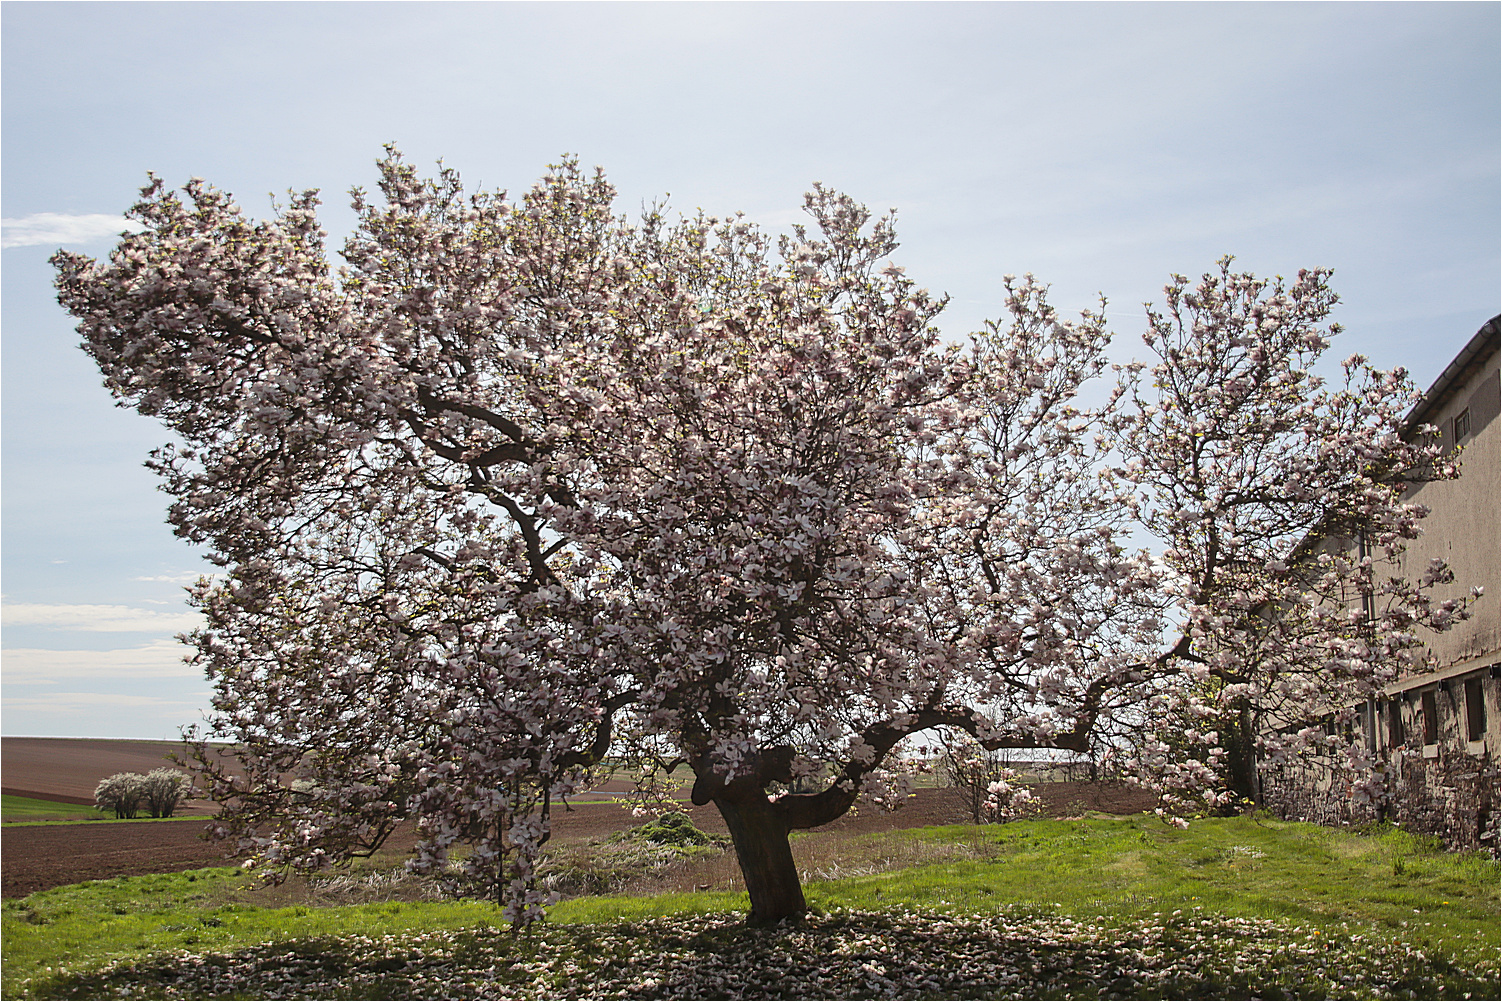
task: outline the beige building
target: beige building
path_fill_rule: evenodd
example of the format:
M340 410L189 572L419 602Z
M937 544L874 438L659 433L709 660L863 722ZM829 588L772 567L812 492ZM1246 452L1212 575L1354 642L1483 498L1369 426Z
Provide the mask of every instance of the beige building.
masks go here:
M1462 477L1419 485L1409 497L1431 508L1421 537L1410 544L1404 558L1404 576L1416 579L1435 556L1444 560L1454 573L1454 583L1440 590L1438 598L1466 596L1475 585L1484 588L1484 595L1470 607L1470 618L1430 638L1431 668L1387 686L1380 697L1359 708L1359 719L1367 747L1386 777L1388 800L1372 808L1354 807L1341 784L1317 767L1258 770L1263 804L1281 816L1335 823L1383 817L1440 836L1452 847L1498 849L1499 762L1502 758L1502 713L1499 709L1499 663L1502 659L1502 592L1498 582L1502 557L1502 429L1502 377L1499 373L1499 318L1481 327L1406 418L1408 428L1432 425L1441 430L1444 446L1461 448Z

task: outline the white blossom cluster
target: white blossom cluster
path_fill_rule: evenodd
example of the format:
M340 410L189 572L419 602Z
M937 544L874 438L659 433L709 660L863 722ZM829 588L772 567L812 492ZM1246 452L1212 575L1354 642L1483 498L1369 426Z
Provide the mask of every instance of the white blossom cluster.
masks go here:
M1382 575L1424 513L1400 501L1405 483L1448 473L1430 445L1395 435L1411 392L1403 377L1349 362L1346 386L1327 391L1307 369L1336 328L1320 326L1334 300L1321 270L1275 286L1229 271L1168 287L1168 314L1148 317L1157 367L1110 369L1103 310L1065 320L1033 277L1004 279L1009 317L958 346L943 344L933 322L944 305L891 264L893 223L820 186L805 198L812 224L775 241L740 217L614 216L610 184L565 161L515 203L499 193L467 193L451 169L427 180L392 150L380 164L380 197L353 192L358 225L332 268L310 191L258 222L200 179L175 192L153 177L107 263L60 251L57 285L110 389L176 434L154 457L178 535L205 546L226 574L192 591L209 624L190 638L215 690L213 720L198 749L206 793L227 807L217 830L259 866L316 870L379 846L401 818L418 818L424 837L412 866L444 873L453 847L467 843L461 882L504 901L513 920L539 916L535 863L555 805L583 788L607 755L636 764L644 791L678 768L727 819L759 920L804 910L786 833L832 821L864 794L895 805L904 794L892 750L907 736L935 727L966 732L987 747L1103 752L1167 794L1170 814L1224 798L1224 718L1248 705L1302 719L1380 686L1417 657L1417 631L1464 616L1464 603L1429 603L1443 566L1416 583ZM1371 557L1318 550L1319 540L1359 534ZM1164 541L1161 557L1127 547L1137 524ZM1099 408L1079 402L1095 380L1110 384ZM1363 598L1380 614L1352 618Z
M1359 999L1493 997L1497 983L1496 969L1466 970L1406 944L1262 920L1213 917L1195 910L1106 927L1062 917L1022 914L966 918L909 912L843 913L762 929L741 925L738 916L684 916L617 926L536 926L524 937L501 937L471 930L374 937L354 936L264 945L228 954L178 951L80 976L55 979L49 987L85 991L93 997L164 998L662 999L1101 998L1304 998Z
M175 812L180 802L192 793L192 784L188 776L177 770L159 767L144 775L135 773L117 773L103 779L97 784L94 793L96 805L102 810L114 812L117 818L134 818L142 809L155 818L169 817Z

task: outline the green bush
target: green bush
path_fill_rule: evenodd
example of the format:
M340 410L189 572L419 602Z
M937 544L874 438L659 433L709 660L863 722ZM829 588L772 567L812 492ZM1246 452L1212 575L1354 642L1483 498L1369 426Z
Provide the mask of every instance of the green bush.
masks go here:
M725 837L712 835L697 828L687 814L675 810L662 815L655 820L635 827L611 837L611 840L647 842L659 845L686 846L702 846L729 842Z

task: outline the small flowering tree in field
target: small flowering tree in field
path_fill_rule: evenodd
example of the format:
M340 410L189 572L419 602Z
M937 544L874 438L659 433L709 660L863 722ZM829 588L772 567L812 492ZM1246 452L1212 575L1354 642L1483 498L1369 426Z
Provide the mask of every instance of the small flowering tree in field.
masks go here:
M192 591L208 622L191 640L216 692L210 734L233 748L234 769L205 741L198 766L226 834L266 866L314 868L377 848L401 818L416 817L423 836L413 866L436 870L464 842L463 878L527 921L542 903L532 872L553 811L608 754L634 762L647 779L686 770L694 804L715 803L731 832L757 922L806 911L787 834L841 817L860 796L897 803L902 780L883 768L903 738L935 727L968 734L987 749L1135 747L1127 765L1181 797L1218 795L1216 713L1269 692L1306 707L1328 695L1310 655L1342 662L1334 687L1375 684L1412 655L1412 626L1435 617L1419 588L1383 582L1365 565L1288 561L1291 546L1314 529L1366 532L1393 553L1418 525L1398 494L1434 457L1392 433L1410 388L1354 361L1346 388L1324 392L1304 367L1324 345L1325 272L1273 287L1223 269L1192 292L1176 279L1167 318L1151 317L1152 388L1107 364L1103 314L1063 320L1035 281L1006 279L1008 319L947 347L933 324L943 305L892 265L893 224L824 187L806 196L810 224L775 242L741 217L616 217L606 180L565 161L515 203L496 193L467 194L452 170L425 180L393 151L380 164L380 197L354 192L357 225L332 271L309 191L259 223L197 179L178 194L153 178L108 263L60 251L57 287L113 393L178 436L154 454L177 533L208 548L226 574ZM1382 595L1389 618L1354 624L1343 610L1353 593ZM1171 549L1158 559L1124 546L1137 519ZM1187 754L1152 736L1167 721L1194 736ZM1078 403L1091 379L1111 384L1100 408Z
M191 791L192 781L183 771L167 768L158 768L145 775L141 780L142 798L151 816L157 818L171 817L181 802Z
M95 790L96 805L102 810L114 812L117 819L133 819L139 814L142 804L145 799L144 776L136 773L117 773L100 781Z
M979 824L1017 819L1041 805L1029 788L1021 783L1018 772L1011 768L1002 753L989 750L966 735L943 744L940 763L943 779L956 796L973 823Z
M1319 325L1336 302L1323 270L1307 271L1287 286L1232 272L1229 259L1197 285L1178 275L1166 289L1167 311L1148 310L1146 342L1160 361L1150 371L1152 393L1137 385L1120 451L1127 461L1111 472L1139 491L1131 513L1164 544L1165 595L1172 598L1178 640L1161 658L1180 666L1186 683L1156 694L1133 768L1156 777L1172 803L1188 806L1215 774L1224 778L1220 796L1255 797L1253 751L1271 764L1295 754L1318 754L1365 798L1380 785L1361 739L1350 728L1357 707L1405 671L1422 666L1424 632L1444 630L1467 615L1467 600L1433 600L1430 589L1453 578L1438 560L1416 581L1402 578L1397 561L1407 540L1417 537L1426 509L1402 498L1413 483L1459 475L1454 455L1441 455L1433 427L1400 438L1404 414L1417 398L1402 371L1375 371L1359 354L1344 360L1341 384L1331 388L1310 370L1340 327Z
M101 809L114 811L117 818L133 819L144 809L152 818L164 818L172 815L181 801L191 790L192 782L182 771L160 767L144 775L136 773L118 773L100 781L95 790L96 802Z

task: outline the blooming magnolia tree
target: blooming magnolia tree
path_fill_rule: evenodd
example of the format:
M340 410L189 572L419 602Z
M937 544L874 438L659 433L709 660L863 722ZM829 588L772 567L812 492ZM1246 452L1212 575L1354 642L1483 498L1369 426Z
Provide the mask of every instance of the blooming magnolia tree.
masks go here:
M1293 561L1300 539L1361 531L1386 555L1417 529L1398 495L1433 455L1393 434L1407 384L1352 362L1349 387L1325 392L1306 369L1330 332L1318 329L1333 300L1319 271L1273 287L1223 269L1193 292L1178 279L1148 338L1161 359L1149 388L1107 363L1103 314L1064 321L1032 280L1005 280L1010 317L960 347L943 345L933 322L943 305L887 261L896 244L891 222L822 187L805 199L811 225L775 242L741 218L617 218L607 181L565 161L514 204L498 193L467 194L452 170L427 180L389 151L375 200L354 191L357 225L332 272L310 191L258 223L200 180L175 193L153 178L107 264L60 251L58 288L114 394L177 433L151 460L171 498L170 522L226 569L192 591L208 622L191 640L216 692L209 737L231 743L233 763L202 742L198 763L226 835L266 866L314 868L376 848L401 818L417 818L423 837L412 865L475 883L525 921L542 903L530 875L553 811L609 756L639 765L644 787L680 768L692 775L692 802L717 805L730 830L758 922L806 910L787 834L837 819L861 796L898 803L902 782L884 769L902 738L933 727L966 732L988 748L1123 749L1122 761L1180 798L1218 797L1219 736L1203 723L1242 701L1277 698L1296 708L1378 684L1411 654L1423 591L1379 581L1368 563ZM1170 545L1160 560L1124 546L1137 520ZM1355 622L1344 612L1357 591L1388 600L1386 617ZM1091 379L1109 384L1095 409L1077 402ZM471 845L460 874L445 863L456 843ZM1154 729L1169 720L1186 740L1170 744Z
M1399 559L1407 540L1417 537L1426 508L1403 500L1413 483L1459 475L1454 456L1439 453L1435 428L1404 430L1404 414L1417 398L1403 371L1377 372L1358 354L1342 363L1342 381L1333 389L1310 370L1340 327L1320 325L1336 302L1324 270L1306 271L1287 287L1231 272L1229 259L1195 287L1180 275L1166 288L1167 312L1149 309L1146 342L1160 360L1151 370L1151 394L1136 388L1120 450L1127 461L1113 473L1139 492L1131 514L1165 545L1161 556L1174 606L1177 641L1159 660L1180 666L1188 683L1154 695L1136 769L1156 776L1171 805L1201 796L1214 771L1224 778L1217 796L1257 796L1253 756L1268 766L1294 755L1314 755L1346 775L1358 802L1385 798L1385 782L1351 725L1362 702L1377 697L1387 683L1424 664L1424 633L1444 630L1467 615L1468 600L1435 600L1432 589L1453 579L1443 562L1434 561L1417 581L1403 579Z

